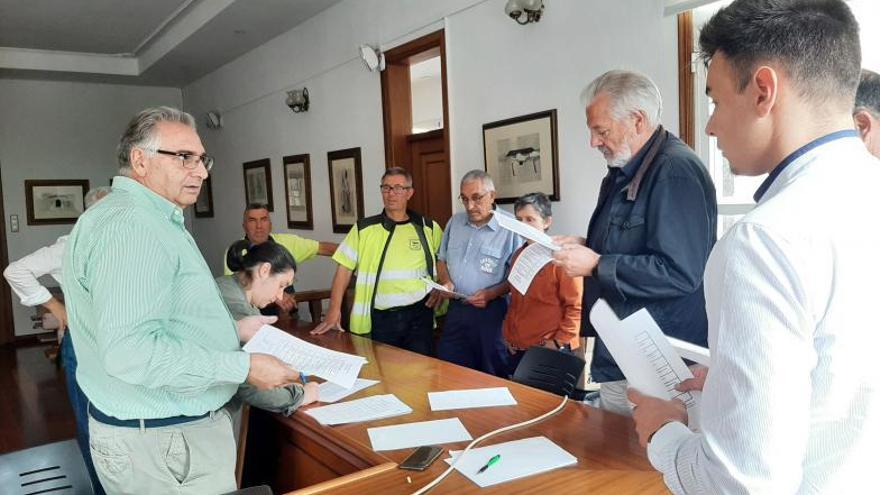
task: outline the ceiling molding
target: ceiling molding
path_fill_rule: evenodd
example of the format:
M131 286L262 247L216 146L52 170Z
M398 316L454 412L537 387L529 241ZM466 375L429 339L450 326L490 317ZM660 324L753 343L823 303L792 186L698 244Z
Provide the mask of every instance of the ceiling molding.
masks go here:
M57 72L92 73L99 74L137 76L141 73L138 58L130 56L109 55L74 52L0 47L0 68L16 70L31 70Z

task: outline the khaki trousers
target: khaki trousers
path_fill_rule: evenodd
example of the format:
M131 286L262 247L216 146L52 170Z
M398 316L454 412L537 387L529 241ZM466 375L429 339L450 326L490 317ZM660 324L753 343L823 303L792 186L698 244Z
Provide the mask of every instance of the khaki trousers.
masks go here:
M108 494L183 494L204 495L221 494L236 490L235 470L236 460L236 450L229 413L222 408L210 416L200 420L182 424L156 428L137 428L110 426L89 417L90 450L99 479Z

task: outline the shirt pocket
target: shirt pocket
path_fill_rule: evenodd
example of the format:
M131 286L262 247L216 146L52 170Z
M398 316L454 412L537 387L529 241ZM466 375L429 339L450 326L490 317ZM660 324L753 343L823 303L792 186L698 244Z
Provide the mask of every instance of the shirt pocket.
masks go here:
M628 216L630 217L620 216L612 217L610 220L609 238L604 250L609 253L620 254L637 254L644 251L645 237L645 218L642 216Z
M500 247L492 246L481 246L479 253L478 264L480 272L485 274L494 275L499 274L504 268L504 263L502 259L502 251Z

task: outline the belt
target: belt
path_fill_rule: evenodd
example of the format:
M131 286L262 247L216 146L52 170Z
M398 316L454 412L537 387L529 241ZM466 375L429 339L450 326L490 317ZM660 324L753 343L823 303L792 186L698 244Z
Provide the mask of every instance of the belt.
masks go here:
M422 300L416 302L405 306L401 306L383 309L373 308L372 311L377 312L383 313L396 312L405 310L425 308L427 310L431 310L424 305L427 300L429 296L425 296Z
M120 427L141 428L155 428L180 424L191 422L203 419L210 416L213 411L197 416L177 416L166 418L140 420L140 419L124 420L105 414L89 403L88 408L89 415L97 421L107 425Z

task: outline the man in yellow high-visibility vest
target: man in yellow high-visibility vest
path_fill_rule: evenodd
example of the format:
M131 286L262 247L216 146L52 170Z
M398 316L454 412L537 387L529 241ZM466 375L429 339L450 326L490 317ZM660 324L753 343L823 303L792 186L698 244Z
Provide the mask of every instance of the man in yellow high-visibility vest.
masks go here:
M388 168L382 177L380 187L384 206L383 213L359 220L339 246L332 259L339 264L333 280L330 305L325 320L312 332L318 335L334 328L341 331L341 300L353 274L357 270L354 300L348 329L353 333L369 336L375 340L426 355L432 355L434 311L426 305L428 290L423 278L436 279L436 255L441 242L442 231L438 224L407 208L407 203L414 193L410 173L399 167Z

